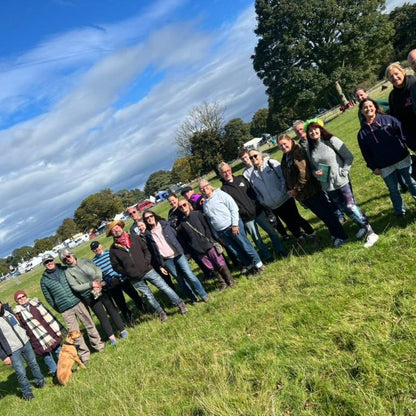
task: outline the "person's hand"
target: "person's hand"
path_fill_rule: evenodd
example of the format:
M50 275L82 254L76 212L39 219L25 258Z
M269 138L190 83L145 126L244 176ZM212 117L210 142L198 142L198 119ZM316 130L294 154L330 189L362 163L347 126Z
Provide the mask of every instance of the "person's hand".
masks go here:
M238 235L239 233L239 227L237 226L232 226L231 229L232 227L232 231L233 235Z
M167 275L170 273L163 267L160 267L160 270L162 274Z
M12 358L8 357L2 361L7 365L11 365L12 364L11 359Z
M318 171L315 171L315 176L320 177L321 177L325 174L320 170L316 170Z
M291 190L290 189L287 193L289 196L294 198L295 196L295 191Z
M381 170L377 168L373 170L373 173L376 175L381 175Z

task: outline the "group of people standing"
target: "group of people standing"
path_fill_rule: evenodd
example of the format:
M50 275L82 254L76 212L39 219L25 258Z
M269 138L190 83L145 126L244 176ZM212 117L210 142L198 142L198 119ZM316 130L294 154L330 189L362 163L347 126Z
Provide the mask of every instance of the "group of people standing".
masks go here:
M0 357L6 365L13 365L24 400L32 400L34 395L26 373L23 358L29 364L37 388L45 387L45 380L35 356L42 357L49 372L54 376L65 330L79 330L79 321L84 325L91 346L99 353L106 347L89 312L94 312L110 344L115 346L118 338L127 338L126 325L134 325L134 315L127 305L123 294L129 296L140 313L151 310L158 314L162 322L167 322L168 315L148 285L153 284L184 315L190 312L183 298L193 304L199 301L210 302L209 296L203 284L190 267L188 259L193 258L206 277L216 277L221 292L235 285L230 262L249 278L264 272L267 263L288 256L282 241L290 240L289 231L297 244L317 244L317 235L310 223L300 214L296 201L319 217L327 227L335 248L343 245L348 237L343 226L346 214L357 226L356 238L365 238L364 248L371 248L379 239L365 214L356 203L349 174L354 157L343 141L328 131L320 119L305 121L298 120L292 125L299 142L283 133L276 140L283 153L281 163L256 149L244 149L238 154L245 167L243 175L234 175L232 167L224 161L217 165L222 187L216 190L206 179L199 182L199 194L189 187L182 190L182 198L173 193L167 197L171 208L166 221L150 209L142 213L135 206L126 210L134 222L127 233L124 221L114 221L108 224L106 236L114 238L109 250L105 250L97 240L89 245L94 255L93 260L80 258L66 248L59 252L60 264L48 253L42 259L45 269L40 281L41 290L49 306L62 316L63 324L37 298L30 298L24 290L15 291L15 309L0 302ZM400 64L394 62L386 70L386 76L393 86L388 101L372 100L364 88L358 87L355 92L359 107L360 130L358 134L358 143L367 166L376 175L382 177L388 189L395 214L403 217L406 213L399 186L416 200L416 183L412 176L411 158L408 149L416 152L416 77L408 74ZM81 336L76 342L81 360L86 364L90 357L90 350ZM409 63L416 72L416 49L409 53ZM270 237L272 251L263 241L259 227ZM249 235L257 249L250 243Z

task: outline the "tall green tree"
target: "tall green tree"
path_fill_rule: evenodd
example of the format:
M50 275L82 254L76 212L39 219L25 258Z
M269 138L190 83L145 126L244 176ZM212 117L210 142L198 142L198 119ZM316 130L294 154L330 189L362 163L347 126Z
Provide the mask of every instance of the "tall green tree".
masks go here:
M416 47L416 4L405 3L403 6L395 8L389 15L390 19L394 26L395 33L393 39L394 59L399 61L406 59L408 52Z
M91 195L84 199L74 213L74 221L80 231L88 231L89 229L97 227L103 220L111 220L115 215L123 210L123 205L122 200L109 189L105 189L95 194Z
M382 13L385 1L381 0L358 1L354 0L299 0L295 2L291 0L256 0L255 7L257 15L258 25L255 31L259 38L253 57L253 67L267 88L267 93L273 98L269 119L273 121L273 133L288 128L293 118L304 118L314 113L318 107L326 107L336 99L340 104L343 99L343 90L350 91L359 83L364 80L374 79L386 62L392 51L391 39L393 29L387 15Z
M172 170L172 182L188 182L195 176L193 170L192 172L192 167L191 162L192 156L188 156L176 159L173 165Z
M268 132L268 127L267 123L269 112L268 108L264 108L256 111L256 112L253 116L252 120L250 124L250 132L253 137L261 137L262 134Z
M71 238L71 236L76 234L80 231L79 230L76 224L72 218L65 218L62 223L58 228L56 232L57 237L61 242L67 240L65 239Z
M155 195L158 191L167 189L172 182L171 171L160 170L151 174L146 182L144 189L145 194L149 196L151 195Z
M207 131L203 131L193 135L190 141L191 143L192 154L201 161L200 170L199 174L204 174L216 168L217 164L222 160L222 135L218 132Z
M52 237L46 237L48 238L39 239L35 240L34 248L36 255L52 249L54 247L55 243L54 239L50 238Z
M230 161L237 158L238 153L238 149L246 142L251 139L250 130L250 124L245 122L240 118L236 118L231 120L224 126L224 130L222 138L222 158L227 161Z

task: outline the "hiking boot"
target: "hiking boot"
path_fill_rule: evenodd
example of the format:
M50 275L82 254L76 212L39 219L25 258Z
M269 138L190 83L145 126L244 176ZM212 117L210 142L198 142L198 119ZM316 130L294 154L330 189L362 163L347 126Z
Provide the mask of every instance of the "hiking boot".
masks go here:
M37 389L38 388L40 389L45 387L46 385L46 380L44 379L42 380L35 385Z
M183 315L188 313L189 311L186 306L184 302L183 301L177 305L179 308L181 314Z
M26 401L30 401L34 400L34 395L32 394L27 394L29 395L24 395L23 394L22 399Z
M168 319L166 312L162 310L159 314L160 320L161 318L162 323L165 323Z
M337 248L342 246L345 242L346 241L340 238L335 238L333 242L334 247L338 247Z

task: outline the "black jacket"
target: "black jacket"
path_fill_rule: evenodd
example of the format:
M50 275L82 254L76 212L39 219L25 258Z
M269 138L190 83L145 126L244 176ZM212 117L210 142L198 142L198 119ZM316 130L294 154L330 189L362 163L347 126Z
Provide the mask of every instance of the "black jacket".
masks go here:
M150 262L151 256L146 244L141 239L141 238L135 235L130 235L131 248L129 249L115 242L111 246L109 251L111 264L115 271L120 274L125 275L131 279L139 279L152 269Z
M240 175L241 176L233 176L233 182L228 182L222 179L221 180L222 184L223 184L221 189L232 197L238 205L240 217L244 223L255 219L257 215L261 214L261 209L258 203L256 198L255 193L250 184L244 177Z
M191 211L189 217L184 217L178 230L183 239L186 240L189 245L195 253L202 255L206 253L210 249L213 247L213 243L210 241L213 241L211 231L201 211ZM198 230L202 235L198 234L194 229Z

